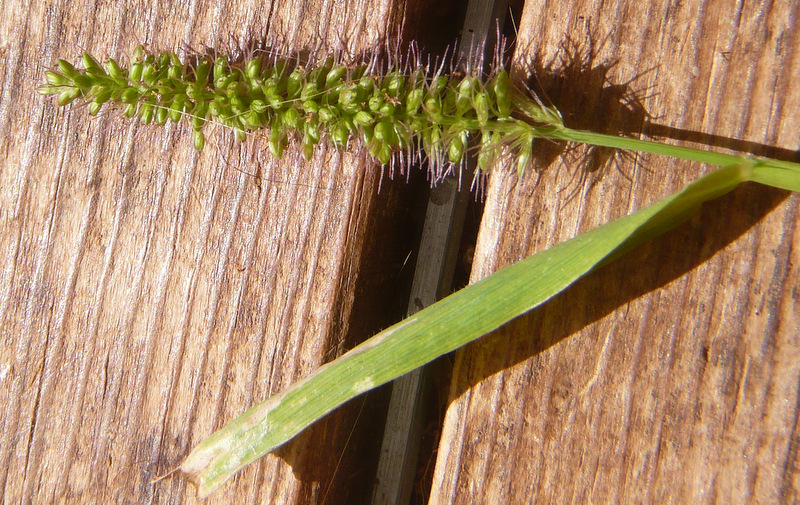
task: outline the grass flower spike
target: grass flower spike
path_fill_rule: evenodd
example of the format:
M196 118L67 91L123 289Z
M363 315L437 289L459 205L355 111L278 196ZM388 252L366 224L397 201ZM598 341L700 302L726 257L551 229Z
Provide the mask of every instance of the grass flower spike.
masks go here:
M253 131L268 130L270 151L279 158L291 140L298 141L307 160L312 157L315 145L326 139L342 149L358 139L373 158L384 165L395 159L414 161L427 157L432 171L438 178L449 167L463 162L471 138L478 138L478 167L484 170L506 145L517 158L520 169L528 163L535 127L558 128L562 125L558 111L544 107L513 87L506 70L496 67L487 77L463 68L449 76L442 73L443 64L433 71L431 65L388 69L379 73L370 72L374 65L364 64L348 67L328 57L316 65L301 64L297 58L251 58L234 64L223 56L203 56L189 66L172 52L152 56L139 47L134 52L127 70L111 58L102 66L90 54L83 54L81 70L61 59L56 70L47 72L47 85L39 88L41 95L58 95L59 106L78 101L86 103L90 114L96 115L106 103L120 108L125 116L138 118L146 124L189 119L194 130L194 147L203 149L205 123L216 123L234 131L240 140Z

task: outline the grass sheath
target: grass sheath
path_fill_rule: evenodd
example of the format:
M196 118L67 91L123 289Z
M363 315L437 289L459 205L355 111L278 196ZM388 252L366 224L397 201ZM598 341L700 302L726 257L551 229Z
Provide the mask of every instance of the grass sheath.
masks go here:
M252 132L265 132L273 155L279 158L290 143L296 142L309 160L317 143L327 141L343 149L358 141L377 163L427 159L437 178L464 161L470 142L476 144L478 171L486 171L495 159L510 154L519 172L531 165L533 140L543 138L654 153L723 166L668 198L503 269L425 309L381 333L277 395L252 408L198 445L178 469L198 486L200 496L206 496L242 468L282 444L342 403L478 338L554 296L582 276L642 241L674 226L701 203L729 191L741 182L752 181L800 192L800 164L721 153L566 128L557 109L545 105L531 93L514 87L506 70L497 64L484 75L466 65L444 74L442 66L404 64L375 71L374 62L347 66L331 56L316 63L302 63L296 58L251 58L238 62L204 55L188 65L172 52L153 56L138 48L125 69L111 58L103 66L88 54L83 54L81 70L63 60L46 74L47 84L37 90L44 95L57 95L59 105L82 102L93 116L108 104L145 124L188 119L194 131L194 146L201 150L205 144L204 127L209 123L222 125L243 139Z

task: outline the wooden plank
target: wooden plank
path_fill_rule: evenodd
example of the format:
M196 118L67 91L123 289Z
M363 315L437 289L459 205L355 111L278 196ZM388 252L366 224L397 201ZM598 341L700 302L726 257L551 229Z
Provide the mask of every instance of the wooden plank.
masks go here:
M706 207L689 223L585 279L546 306L514 322L457 355L430 503L794 503L800 500L799 401L800 367L800 241L798 196L749 185ZM520 25L515 62L518 77L532 70L572 127L666 135L798 160L800 90L795 83L800 70L799 4L796 0L770 3L635 1L599 1L552 2L528 0ZM710 168L651 156L617 156L614 167L587 173L609 153L560 150L550 143L539 145L538 172L520 179L498 166L489 181L485 214L478 241L473 280L514 261L667 196ZM626 90L640 98L620 105Z
M223 50L263 38L285 51L327 44L358 52L396 37L405 4L389 0L309 1L290 2L194 2L153 6L145 2L5 2L0 43L4 58L0 112L1 191L0 352L0 493L6 503L192 503L195 492L180 479L151 482L177 465L193 445L252 404L289 385L388 321L375 318L353 322L355 303L374 303L370 268L390 277L385 264L401 264L406 251L374 255L400 220L385 218L396 206L397 194L377 193L381 172L359 155L318 150L311 164L292 154L275 163L259 137L238 145L227 132L210 132L204 152L196 153L188 126L142 127L111 114L91 119L80 106L63 111L33 92L57 57L75 61L83 49L102 56L124 57L140 42L156 50L212 47ZM279 454L251 467L206 503L338 503L356 494L346 484L365 475L341 470L353 462L339 460L355 413L352 409L327 420Z

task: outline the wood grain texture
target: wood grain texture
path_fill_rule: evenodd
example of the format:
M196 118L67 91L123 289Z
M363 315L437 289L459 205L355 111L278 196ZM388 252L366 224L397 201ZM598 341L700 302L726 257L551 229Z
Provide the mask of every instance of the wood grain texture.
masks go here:
M258 137L238 145L226 131L211 132L204 152L196 153L188 126L142 127L111 113L90 119L83 108L61 109L33 92L57 57L75 61L83 50L124 59L137 44L145 43L154 51L209 47L221 50L262 39L285 51L324 46L360 51L396 37L403 5L389 0L309 2L179 2L154 5L144 2L4 2L0 37L2 93L0 100L0 223L0 333L0 495L5 503L194 503L194 490L179 478L151 481L175 467L196 443L252 404L280 390L332 358L383 321L352 322L358 293L375 284L361 268L382 229L389 229L396 196L377 192L381 172L358 155L319 150L310 164L291 154L275 163ZM252 466L206 503L321 503L347 500L347 488L329 488L353 421L352 412L324 421L281 453ZM380 258L401 262L407 251L399 250Z
M800 237L797 195L749 185L705 207L693 220L577 283L563 295L458 353L430 504L562 503L796 503L800 498L800 397ZM797 159L800 61L800 2L737 2L726 0L571 2L527 1L520 25L514 64L517 76L536 75L528 84L542 87L564 114L568 125L604 131L663 136ZM473 281L512 262L668 196L710 168L648 155L610 158L606 151L565 151L545 142L538 147L540 172L520 178L499 167L491 176L473 271Z

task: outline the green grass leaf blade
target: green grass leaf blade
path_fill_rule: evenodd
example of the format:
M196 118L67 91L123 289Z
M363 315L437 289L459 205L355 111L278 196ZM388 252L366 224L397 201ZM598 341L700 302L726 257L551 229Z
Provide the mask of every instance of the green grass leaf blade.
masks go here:
M795 165L764 167L757 161L723 167L701 178L677 193L649 207L602 226L503 269L423 310L380 333L281 393L250 409L198 445L181 465L179 471L196 484L201 497L208 495L244 466L286 442L312 423L343 403L371 389L394 379L492 331L514 318L544 303L590 271L650 238L671 229L697 210L702 203L727 193L739 184L752 178L789 189L800 188L800 172Z

